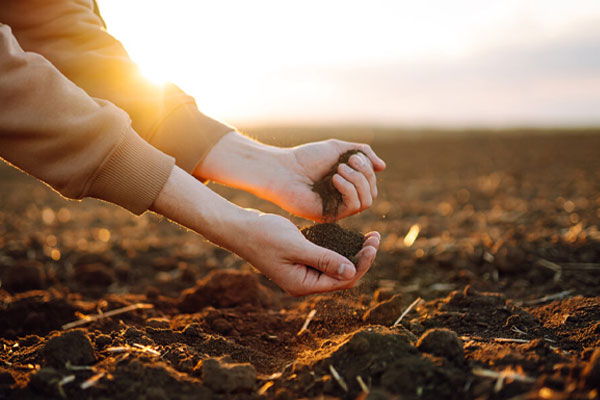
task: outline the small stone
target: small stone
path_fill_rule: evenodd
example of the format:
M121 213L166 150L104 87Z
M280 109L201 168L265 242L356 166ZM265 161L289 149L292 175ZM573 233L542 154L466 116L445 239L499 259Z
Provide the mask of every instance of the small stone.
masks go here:
M252 365L247 363L239 364L228 363L216 358L210 358L202 362L203 378L203 384L216 392L226 392L228 393L246 391L246 392L254 390L256 379L256 370Z
M88 365L94 363L96 359L92 345L88 336L83 330L74 330L62 333L49 339L42 351L47 365L62 368L68 362L73 365Z
M464 353L463 344L455 332L444 328L435 328L427 331L420 337L417 343L417 348L421 351L445 358L451 361L464 361Z

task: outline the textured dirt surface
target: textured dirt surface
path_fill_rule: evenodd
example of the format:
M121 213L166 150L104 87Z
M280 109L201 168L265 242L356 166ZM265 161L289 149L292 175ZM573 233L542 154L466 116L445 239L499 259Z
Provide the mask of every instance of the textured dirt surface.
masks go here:
M316 295L298 299L289 297L237 257L212 246L194 234L149 214L139 217L97 201L67 202L30 177L1 165L0 230L0 398L17 399L77 398L106 399L278 398L405 399L582 399L599 398L600 382L600 135L568 133L538 136L513 134L509 135L396 139L376 137L373 147L389 165L379 176L380 195L371 210L343 221L345 227L363 232L379 230L383 241L375 264L358 288L340 293ZM216 189L242 206L281 212L277 207L224 187ZM81 320L81 325L62 330L63 325ZM127 311L111 316L105 313L125 307ZM302 227L307 221L293 220Z
M307 226L300 230L308 240L321 246L334 251L342 255L353 261L354 256L360 251L364 242L364 236L360 232L352 231L342 228L340 225L332 223L324 223Z

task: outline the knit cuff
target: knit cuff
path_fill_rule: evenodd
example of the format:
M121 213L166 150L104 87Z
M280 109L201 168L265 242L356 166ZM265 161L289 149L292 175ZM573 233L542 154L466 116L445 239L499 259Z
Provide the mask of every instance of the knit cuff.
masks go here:
M154 147L145 141L132 129L128 128L121 141L100 167L85 196L99 198L119 205L138 215L147 210L152 204L166 183L174 166L174 159Z
M181 105L171 112L162 122L153 136L149 141L153 146L174 157L177 165L189 173L203 160L210 150L225 134L235 130L234 128L211 118L201 113L194 102Z

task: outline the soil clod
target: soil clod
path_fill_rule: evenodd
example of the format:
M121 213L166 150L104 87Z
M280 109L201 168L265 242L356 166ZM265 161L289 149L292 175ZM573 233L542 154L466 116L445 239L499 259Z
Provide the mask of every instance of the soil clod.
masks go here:
M437 329L431 329L425 332L419 339L417 343L417 347L420 351L443 357L451 361L460 361L464 360L464 353L462 341L460 340L455 332L448 329L439 328Z
M224 308L245 305L250 305L263 307L271 304L269 290L260 283L256 274L250 272L228 271L213 271L195 287L183 292L179 307L181 311L190 313L199 311L208 306L212 306L218 308Z
M202 362L203 380L204 384L216 392L231 392L250 391L254 389L256 381L256 369L250 364L246 363L238 364L228 363L223 360L216 358L210 358Z
M362 318L365 322L373 324L378 324L386 326L391 326L401 314L405 305L402 300L402 294L395 294L393 297L387 300L383 301L366 311Z
M340 225L331 223L325 223L321 224L316 224L303 228L301 231L308 240L320 246L334 251L353 261L354 256L360 251L364 242L364 237L361 233L344 229Z
M96 359L92 345L88 336L82 329L65 332L51 338L45 345L42 351L47 365L59 368L63 367L68 363L75 365L88 365L94 363Z

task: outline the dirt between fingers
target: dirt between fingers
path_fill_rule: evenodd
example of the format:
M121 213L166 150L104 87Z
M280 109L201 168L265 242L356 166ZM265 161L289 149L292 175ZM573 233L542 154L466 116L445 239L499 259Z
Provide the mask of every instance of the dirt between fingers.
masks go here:
M202 240L198 236L150 214L137 217L99 201L67 202L38 182L6 166L0 166L3 189L0 206L0 399L88 398L93 399L272 399L323 398L356 399L543 399L598 398L600 387L600 229L600 135L565 134L403 139L375 142L372 147L389 165L379 178L380 196L371 209L347 220L349 230L381 232L382 240L376 261L357 289L293 299L237 257ZM218 189L244 206L270 210L268 204L226 188ZM414 225L419 226L417 239L403 240ZM128 311L102 318L103 314L126 307ZM81 325L63 330L62 325L81 320ZM397 323L399 318L413 302L415 306Z

